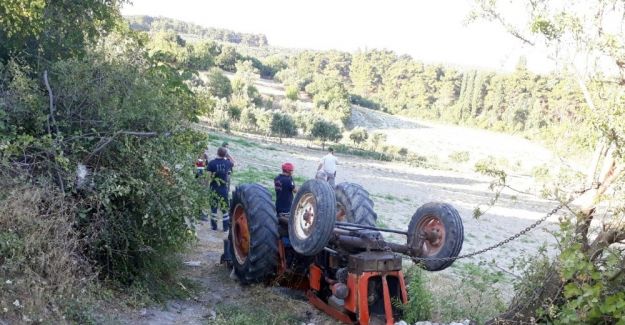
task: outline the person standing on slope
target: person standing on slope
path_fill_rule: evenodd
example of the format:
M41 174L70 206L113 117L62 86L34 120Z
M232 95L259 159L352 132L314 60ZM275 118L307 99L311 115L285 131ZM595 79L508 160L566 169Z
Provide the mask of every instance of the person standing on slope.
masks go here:
M228 180L229 174L232 170L233 164L230 160L226 159L227 150L221 146L217 152L217 157L209 162L206 169L211 173L211 181L210 186L212 197L213 197L211 205L211 226L212 230L217 230L218 208L222 213L223 231L228 231L230 222L228 212Z
M331 147L328 148L329 153L322 158L321 157L320 163L318 167L318 172L321 171L324 173L329 184L334 188L337 168L338 160L334 154L334 149Z
M282 213L289 213L293 199L293 194L297 192L297 188L294 183L292 176L294 169L294 165L289 162L282 164L282 173L274 178L274 184L276 195L276 200L275 205L277 214L279 215Z

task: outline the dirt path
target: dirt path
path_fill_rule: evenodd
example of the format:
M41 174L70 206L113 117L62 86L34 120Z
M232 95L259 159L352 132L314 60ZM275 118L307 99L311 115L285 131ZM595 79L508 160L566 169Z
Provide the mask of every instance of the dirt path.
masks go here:
M265 287L261 285L249 286L241 286L234 280L230 278L229 273L225 266L219 264L223 248L223 239L227 238L227 233L210 230L209 222L204 222L197 225L198 240L191 250L184 255L185 264L181 271L183 276L195 282L197 295L187 300L172 300L162 305L131 311L121 315L116 320L123 324L156 325L167 325L178 324L182 325L219 324L225 324L230 316L223 316L224 312L234 312L238 309L245 310L252 306L266 309L270 312L278 312L287 306L290 318L300 321L306 324L310 322L317 324L333 324L331 320L301 299L293 299L293 293Z

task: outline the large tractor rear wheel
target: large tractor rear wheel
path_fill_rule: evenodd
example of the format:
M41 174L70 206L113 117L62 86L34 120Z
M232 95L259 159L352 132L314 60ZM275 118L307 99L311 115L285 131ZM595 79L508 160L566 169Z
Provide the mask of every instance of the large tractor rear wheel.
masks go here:
M457 257L461 250L464 238L464 233L462 220L457 210L449 204L432 202L425 204L418 208L412 218L408 228L408 245L420 251L420 255L417 257L426 258L422 262L426 270L431 271L438 271L446 268L453 264L454 260L449 258ZM443 260L437 260L437 258L443 258Z
M278 264L279 255L278 250L278 218L269 191L259 184L244 184L238 186L234 192L230 209L232 224L229 235L230 249L234 270L241 283L245 284L262 282L274 275Z
M374 204L370 197L368 192L361 186L354 183L344 182L337 185L335 190L337 205L337 213L336 215L337 221L342 221L362 225L376 227L377 214L374 210Z
M336 219L336 200L333 189L327 182L319 180L313 179L305 182L298 191L292 204L289 219L289 239L294 250L302 255L311 256L318 254L328 243L333 231Z

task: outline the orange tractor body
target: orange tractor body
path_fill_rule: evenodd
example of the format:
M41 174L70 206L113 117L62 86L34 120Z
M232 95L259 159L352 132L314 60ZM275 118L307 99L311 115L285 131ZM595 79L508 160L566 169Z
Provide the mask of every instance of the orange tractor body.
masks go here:
M339 321L349 324L393 324L401 319L404 306L408 301L405 279L402 270L402 255L421 261L421 265L431 271L444 269L453 263L453 258L459 254L463 240L462 222L456 210L446 203L428 203L419 208L412 218L407 231L381 228L375 225L376 214L367 192L357 184L343 183L334 188L319 180L310 180L303 185L294 200L290 214L276 215L268 191L258 184L246 184L238 186L234 192L231 208L233 223L228 239L224 241L223 262L233 269L242 284L258 282L272 283L303 290L311 304ZM407 239L406 244L384 241L383 232L405 235Z

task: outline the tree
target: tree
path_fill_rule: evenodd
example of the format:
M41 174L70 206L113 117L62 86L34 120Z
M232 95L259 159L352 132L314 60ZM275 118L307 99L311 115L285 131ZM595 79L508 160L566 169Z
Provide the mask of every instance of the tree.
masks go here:
M231 72L236 72L236 66L235 66L239 56L234 47L230 46L223 46L220 54L216 57L215 62L216 65L224 70Z
M325 149L325 141L332 141L337 142L342 138L342 134L339 126L331 122L320 119L313 123L310 133L312 137L321 141L322 143L322 149Z
M273 113L271 120L270 127L272 135L277 135L281 144L282 142L282 137L291 137L297 135L297 129L294 120L289 115L285 114L277 113Z
M374 132L371 138L371 143L374 150L378 150L379 147L386 142L387 138L387 135L383 133L379 132Z
M368 139L368 132L363 128L356 128L350 133L349 137L354 143L355 145L359 146Z
M522 1L511 5L489 0L478 0L471 18L499 22L511 34L522 42L531 46L544 45L559 64L573 73L586 104L580 112L575 132L587 132L595 147L585 178L580 180L576 187L587 189L572 204L577 208L574 214L563 220L560 255L537 280L539 290L529 292L519 291L506 313L499 316L497 321L518 322L595 323L615 323L624 316L622 307L625 303L625 285L622 276L625 272L625 253L619 248L625 239L625 193L624 189L625 161L623 144L625 139L625 36L622 31L625 26L625 3L619 1L588 0L575 6L561 6L558 1ZM604 217L601 223L595 218L600 210ZM518 13L526 11L524 19L519 20ZM572 192L570 187L556 190ZM514 12L514 18L505 14Z
M213 42L201 42L188 46L190 47L189 51L188 68L196 70L207 70L214 65L215 58L218 54L218 45Z
M221 98L230 98L233 92L232 86L230 81L227 77L223 75L219 69L211 69L206 76L206 87L211 95Z
M40 0L0 1L0 17L2 17L0 31L0 62L8 60L10 54L27 54L22 57L30 62L38 61L40 63L53 60L78 56L83 56L86 52L86 47L98 40L99 37L117 28L120 16L119 9L125 0L93 1L62 1Z

